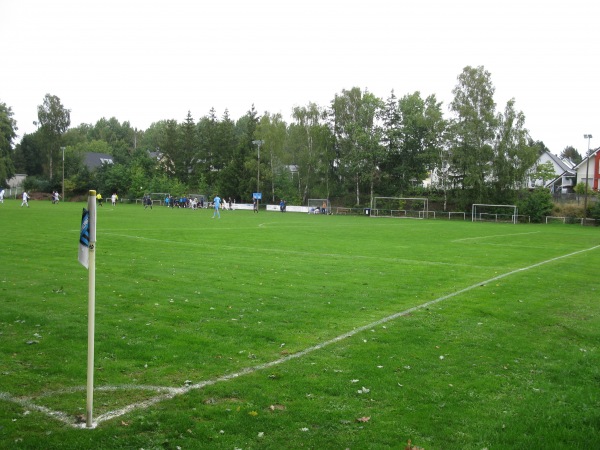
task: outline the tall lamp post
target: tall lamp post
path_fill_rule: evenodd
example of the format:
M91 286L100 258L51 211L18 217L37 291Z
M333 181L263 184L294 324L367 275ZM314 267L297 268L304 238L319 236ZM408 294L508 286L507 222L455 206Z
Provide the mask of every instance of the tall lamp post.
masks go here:
M593 136L590 134L584 134L584 138L588 140L588 148L586 156L586 173L585 186L584 209L584 218L587 219L587 206L588 194L589 178L588 180L589 174L589 169L590 147L590 141Z
M64 198L65 193L64 188L65 190L64 183L65 163L65 147L61 147L62 153L62 201L64 201L65 196Z
M260 174L260 146L265 142L262 140L253 140L252 143L258 147L258 152L257 163L258 161L257 168L257 193L260 192L259 182Z

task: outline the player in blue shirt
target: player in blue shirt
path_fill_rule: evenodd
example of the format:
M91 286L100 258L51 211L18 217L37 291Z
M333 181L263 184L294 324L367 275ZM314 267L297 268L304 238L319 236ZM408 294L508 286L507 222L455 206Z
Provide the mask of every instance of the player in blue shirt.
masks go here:
M214 216L217 215L219 219L220 217L220 210L219 212L220 207L221 199L217 194L214 198L213 202L214 204L214 210L212 218L216 217Z

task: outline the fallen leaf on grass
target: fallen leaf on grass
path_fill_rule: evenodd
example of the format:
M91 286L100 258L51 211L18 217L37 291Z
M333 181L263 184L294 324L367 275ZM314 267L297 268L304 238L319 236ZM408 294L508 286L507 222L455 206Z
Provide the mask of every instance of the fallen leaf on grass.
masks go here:
M416 446L413 446L410 439L408 439L407 444L407 445L405 448L405 450L424 450L424 448Z
M357 418L356 421L359 422L365 423L369 421L370 419L370 417L364 416L363 417Z

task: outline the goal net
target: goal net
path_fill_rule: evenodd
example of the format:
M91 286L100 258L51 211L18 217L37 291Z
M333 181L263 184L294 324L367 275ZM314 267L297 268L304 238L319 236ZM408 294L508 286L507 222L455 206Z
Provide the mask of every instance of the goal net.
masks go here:
M428 199L426 198L389 197L375 197L371 211L371 216L382 217L416 218L427 218L429 213L428 208Z
M309 213L322 214L330 214L331 210L330 203L328 199L308 199L308 203Z
M162 205L165 199L169 194L167 193L159 193L151 192L147 194L146 194L150 199L153 205L154 204ZM136 202L137 204L137 199Z
M516 224L518 219L518 208L514 205L501 205L479 204L472 204L472 221L480 221L497 222L512 223Z
M207 202L207 197L205 194L191 193L186 196L191 200L197 201L199 205L201 201L204 204L208 203Z

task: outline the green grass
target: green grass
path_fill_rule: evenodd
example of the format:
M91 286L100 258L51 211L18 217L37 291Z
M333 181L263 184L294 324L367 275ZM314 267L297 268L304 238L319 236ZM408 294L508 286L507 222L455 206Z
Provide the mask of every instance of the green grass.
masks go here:
M600 378L599 229L571 225L515 225L436 220L381 219L364 217L222 211L222 219L211 219L212 212L121 205L98 208L94 417L102 419L94 429L79 429L74 423L86 410L87 300L88 272L76 262L81 205L32 202L28 210L8 200L0 206L0 448L161 449L404 448L408 439L425 449L600 448ZM203 384L180 395L154 402L161 388L180 388L187 385ZM107 420L105 415L147 400L153 403ZM408 309L412 311L390 321L376 322ZM328 345L302 353L324 342Z

